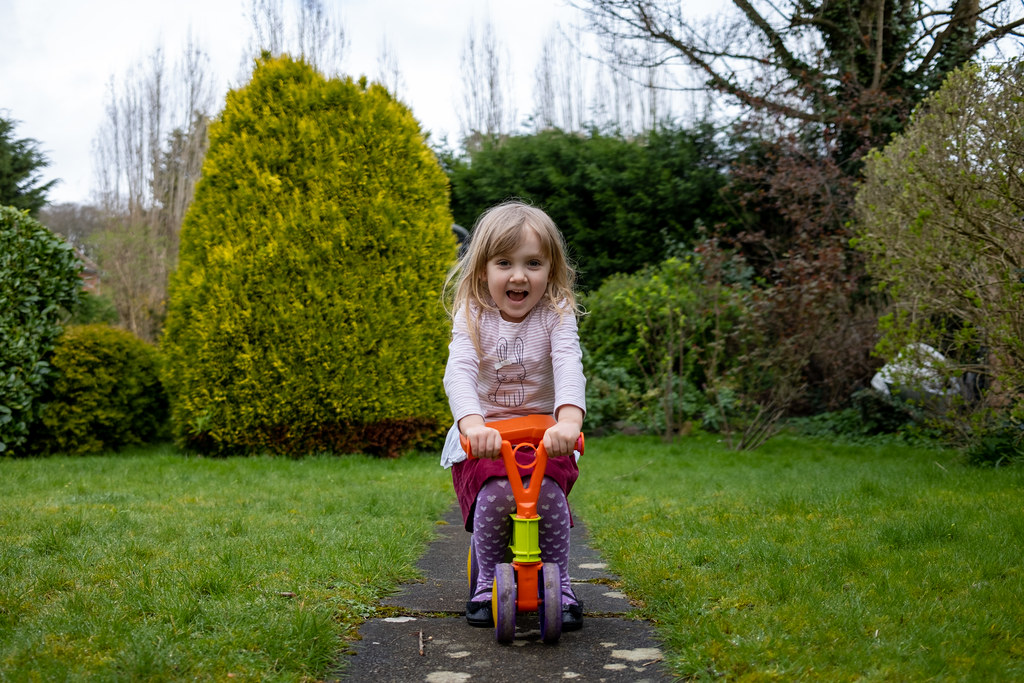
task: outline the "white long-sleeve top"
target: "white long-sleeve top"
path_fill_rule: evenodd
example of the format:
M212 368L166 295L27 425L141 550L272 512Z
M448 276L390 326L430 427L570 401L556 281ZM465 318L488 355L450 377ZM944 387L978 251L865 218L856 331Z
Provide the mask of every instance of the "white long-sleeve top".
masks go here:
M585 384L576 318L570 309L562 313L543 303L537 306L519 323L506 322L497 311L483 311L478 320L478 328L482 358L478 353L469 335L464 312L455 314L444 383L454 420L441 455L441 465L446 468L466 458L459 442L458 421L469 415L478 414L490 421L532 414L553 414L563 405L574 405L585 411Z

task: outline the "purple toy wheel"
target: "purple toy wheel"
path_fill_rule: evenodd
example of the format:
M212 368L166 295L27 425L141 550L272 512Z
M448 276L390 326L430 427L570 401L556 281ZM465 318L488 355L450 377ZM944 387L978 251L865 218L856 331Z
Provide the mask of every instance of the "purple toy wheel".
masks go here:
M561 636L562 626L561 588L559 567L557 563L543 563L541 571L542 581L539 589L541 593L540 620L540 626L542 641L546 644L556 644Z
M495 638L500 643L507 644L514 641L517 606L516 578L514 569L511 564L502 563L496 566L494 586L492 592L492 612L495 624Z

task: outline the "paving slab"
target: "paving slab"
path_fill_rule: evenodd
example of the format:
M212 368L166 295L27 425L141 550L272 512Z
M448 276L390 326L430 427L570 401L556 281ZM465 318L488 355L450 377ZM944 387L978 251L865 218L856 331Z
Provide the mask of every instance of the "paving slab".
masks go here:
M574 591L585 607L584 629L563 634L556 645L542 643L536 614L519 614L516 633L512 645L497 644L493 629L473 628L465 622L464 611L469 590L465 567L470 535L464 528L456 505L437 522L436 537L418 564L426 579L401 586L398 592L382 601L382 618L368 620L360 629L360 637L338 674L342 680L444 683L546 681L561 680L651 683L674 680L662 663L662 653L651 623L634 618L628 597L616 588L617 577L609 572L603 559L590 545L585 525L577 518L572 533L570 568Z
M509 646L496 643L492 630L468 627L463 617L407 618L396 617L389 620L375 619L364 624L355 655L350 658L343 680L355 681L449 683L463 682L514 683L523 681L644 682L658 683L673 680L661 669L661 650L652 639L649 624L618 618L585 618L584 629L562 635L557 646L541 643L539 626L519 620L515 642ZM420 655L421 632L424 649Z

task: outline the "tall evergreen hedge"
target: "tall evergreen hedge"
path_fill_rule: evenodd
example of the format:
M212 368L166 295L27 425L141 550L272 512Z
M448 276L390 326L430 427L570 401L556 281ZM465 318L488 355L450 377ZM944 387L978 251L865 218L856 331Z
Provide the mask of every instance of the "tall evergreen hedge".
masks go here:
M210 145L194 200L182 227L179 267L172 278L163 346L174 433L185 446L204 452L270 452L298 454L320 451L349 452L359 450L391 455L442 426L447 411L441 382L448 334L440 299L445 274L455 255L446 178L410 111L379 85L348 79L326 79L302 61L263 55L247 86L229 93L223 114L210 128Z
M733 220L734 212L719 195L728 178L722 173L722 157L712 127L704 125L693 129L664 129L630 140L594 133L583 135L554 130L488 142L468 158L451 160L452 208L457 223L470 226L484 209L515 195L544 209L563 231L579 272L579 286L585 291L595 291L610 274L632 272L662 263L668 251L678 245L691 246L699 239L697 225L711 226Z

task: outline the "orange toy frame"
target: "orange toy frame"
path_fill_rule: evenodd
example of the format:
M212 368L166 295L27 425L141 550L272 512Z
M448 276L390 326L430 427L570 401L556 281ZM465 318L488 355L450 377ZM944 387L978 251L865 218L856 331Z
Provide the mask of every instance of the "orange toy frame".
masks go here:
M514 639L516 612L540 612L542 637L545 643L556 643L561 633L560 585L557 576L557 565L548 562L548 575L541 579L546 565L540 560L538 500L547 462L547 455L543 443L543 435L556 421L549 415L530 415L486 424L502 433L501 453L517 507L516 513L512 515L513 527L511 549L513 556L512 564L498 564L492 596L492 610L497 641L507 643ZM532 460L522 463L516 456L528 449L534 455ZM469 458L473 458L468 440L463 436L460 441ZM582 455L584 443L582 433L575 449ZM523 486L523 472L529 473L531 480L529 486ZM472 548L468 564L472 581Z

